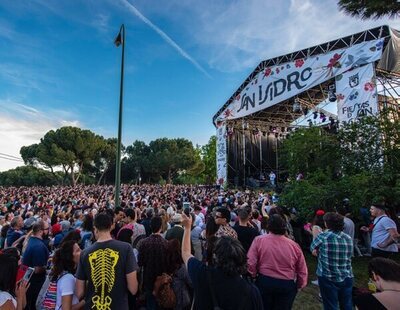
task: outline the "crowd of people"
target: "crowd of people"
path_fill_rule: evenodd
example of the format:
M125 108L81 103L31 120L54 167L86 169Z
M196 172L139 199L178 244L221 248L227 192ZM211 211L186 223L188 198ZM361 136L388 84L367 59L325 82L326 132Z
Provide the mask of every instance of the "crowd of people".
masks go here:
M361 210L358 220L352 213L347 200L329 210L316 209L308 221L298 218L296 209L280 206L275 195L261 190L223 190L215 186L125 185L121 186L121 204L114 206L114 190L112 186L79 186L73 187L38 187L0 188L0 309L181 309L291 309L297 294L310 280L304 253L309 252L318 258L316 276L324 309L352 309L355 304L358 309L395 309L400 302L400 264L395 261L398 254L398 219L389 214L385 205L377 203L370 206L369 211ZM356 255L372 256L368 271L375 293L353 296L352 258Z

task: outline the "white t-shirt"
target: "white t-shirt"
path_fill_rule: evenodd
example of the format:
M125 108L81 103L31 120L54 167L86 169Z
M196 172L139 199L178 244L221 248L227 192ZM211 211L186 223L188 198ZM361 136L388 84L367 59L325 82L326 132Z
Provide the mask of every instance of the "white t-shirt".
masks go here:
M201 227L204 222L205 222L204 215L201 213L199 213L199 214L195 216L195 226L197 226Z
M398 252L398 248L396 244L392 244L387 247L383 248L379 248L378 244L385 241L389 236L389 234L388 230L393 228L397 229L395 222L387 216L385 215L375 218L374 223L374 227L372 233L371 247L385 251L394 252Z
M73 274L68 273L63 276L58 280L57 285L57 292L56 309L62 309L62 296L73 295L72 302L72 306L80 302L75 294L75 285L76 279Z
M8 300L11 300L15 308L16 306L17 308L17 303L15 299L12 295L7 292L3 291L0 291L0 307L4 305Z

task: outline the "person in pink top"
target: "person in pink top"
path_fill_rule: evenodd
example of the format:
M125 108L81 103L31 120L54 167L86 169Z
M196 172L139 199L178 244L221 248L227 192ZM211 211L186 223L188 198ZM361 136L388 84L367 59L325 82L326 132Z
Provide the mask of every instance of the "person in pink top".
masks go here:
M269 218L267 226L269 233L255 238L248 252L248 270L252 277L256 278L256 284L260 291L263 301L264 309L277 309L282 310L291 308L298 290L304 288L307 284L308 271L303 253L299 245L285 236L286 230L286 224L283 218L276 213Z

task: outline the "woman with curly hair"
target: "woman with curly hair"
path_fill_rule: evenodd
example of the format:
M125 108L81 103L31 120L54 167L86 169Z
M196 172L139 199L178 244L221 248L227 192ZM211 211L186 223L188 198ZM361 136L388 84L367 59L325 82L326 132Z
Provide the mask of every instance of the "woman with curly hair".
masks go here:
M220 237L216 240L212 255L212 266L203 263L196 259L191 253L190 239L192 219L184 214L182 214L183 219L184 233L182 244L182 258L187 270L193 285L195 295L193 309L222 309L249 310L262 309L262 301L259 290L250 282L243 277L247 271L247 260L246 253L239 240L226 236Z
M53 266L49 276L52 281L57 281L57 290L56 309L73 310L81 309L85 303L83 299L80 303L74 292L75 290L75 282L76 280L74 275L79 261L81 250L76 240L69 240L62 243L60 247L55 252L53 259Z

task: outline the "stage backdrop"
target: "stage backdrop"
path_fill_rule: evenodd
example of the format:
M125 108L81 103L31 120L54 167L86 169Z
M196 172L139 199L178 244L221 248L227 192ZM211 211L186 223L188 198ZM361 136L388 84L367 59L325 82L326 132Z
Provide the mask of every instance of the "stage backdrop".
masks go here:
M306 59L298 59L293 62L285 63L267 68L261 72L250 82L227 108L217 117L216 122L244 117L274 105L290 98L351 69L379 60L381 58L384 39L378 39L354 45L348 48L339 49L328 53L310 57Z

